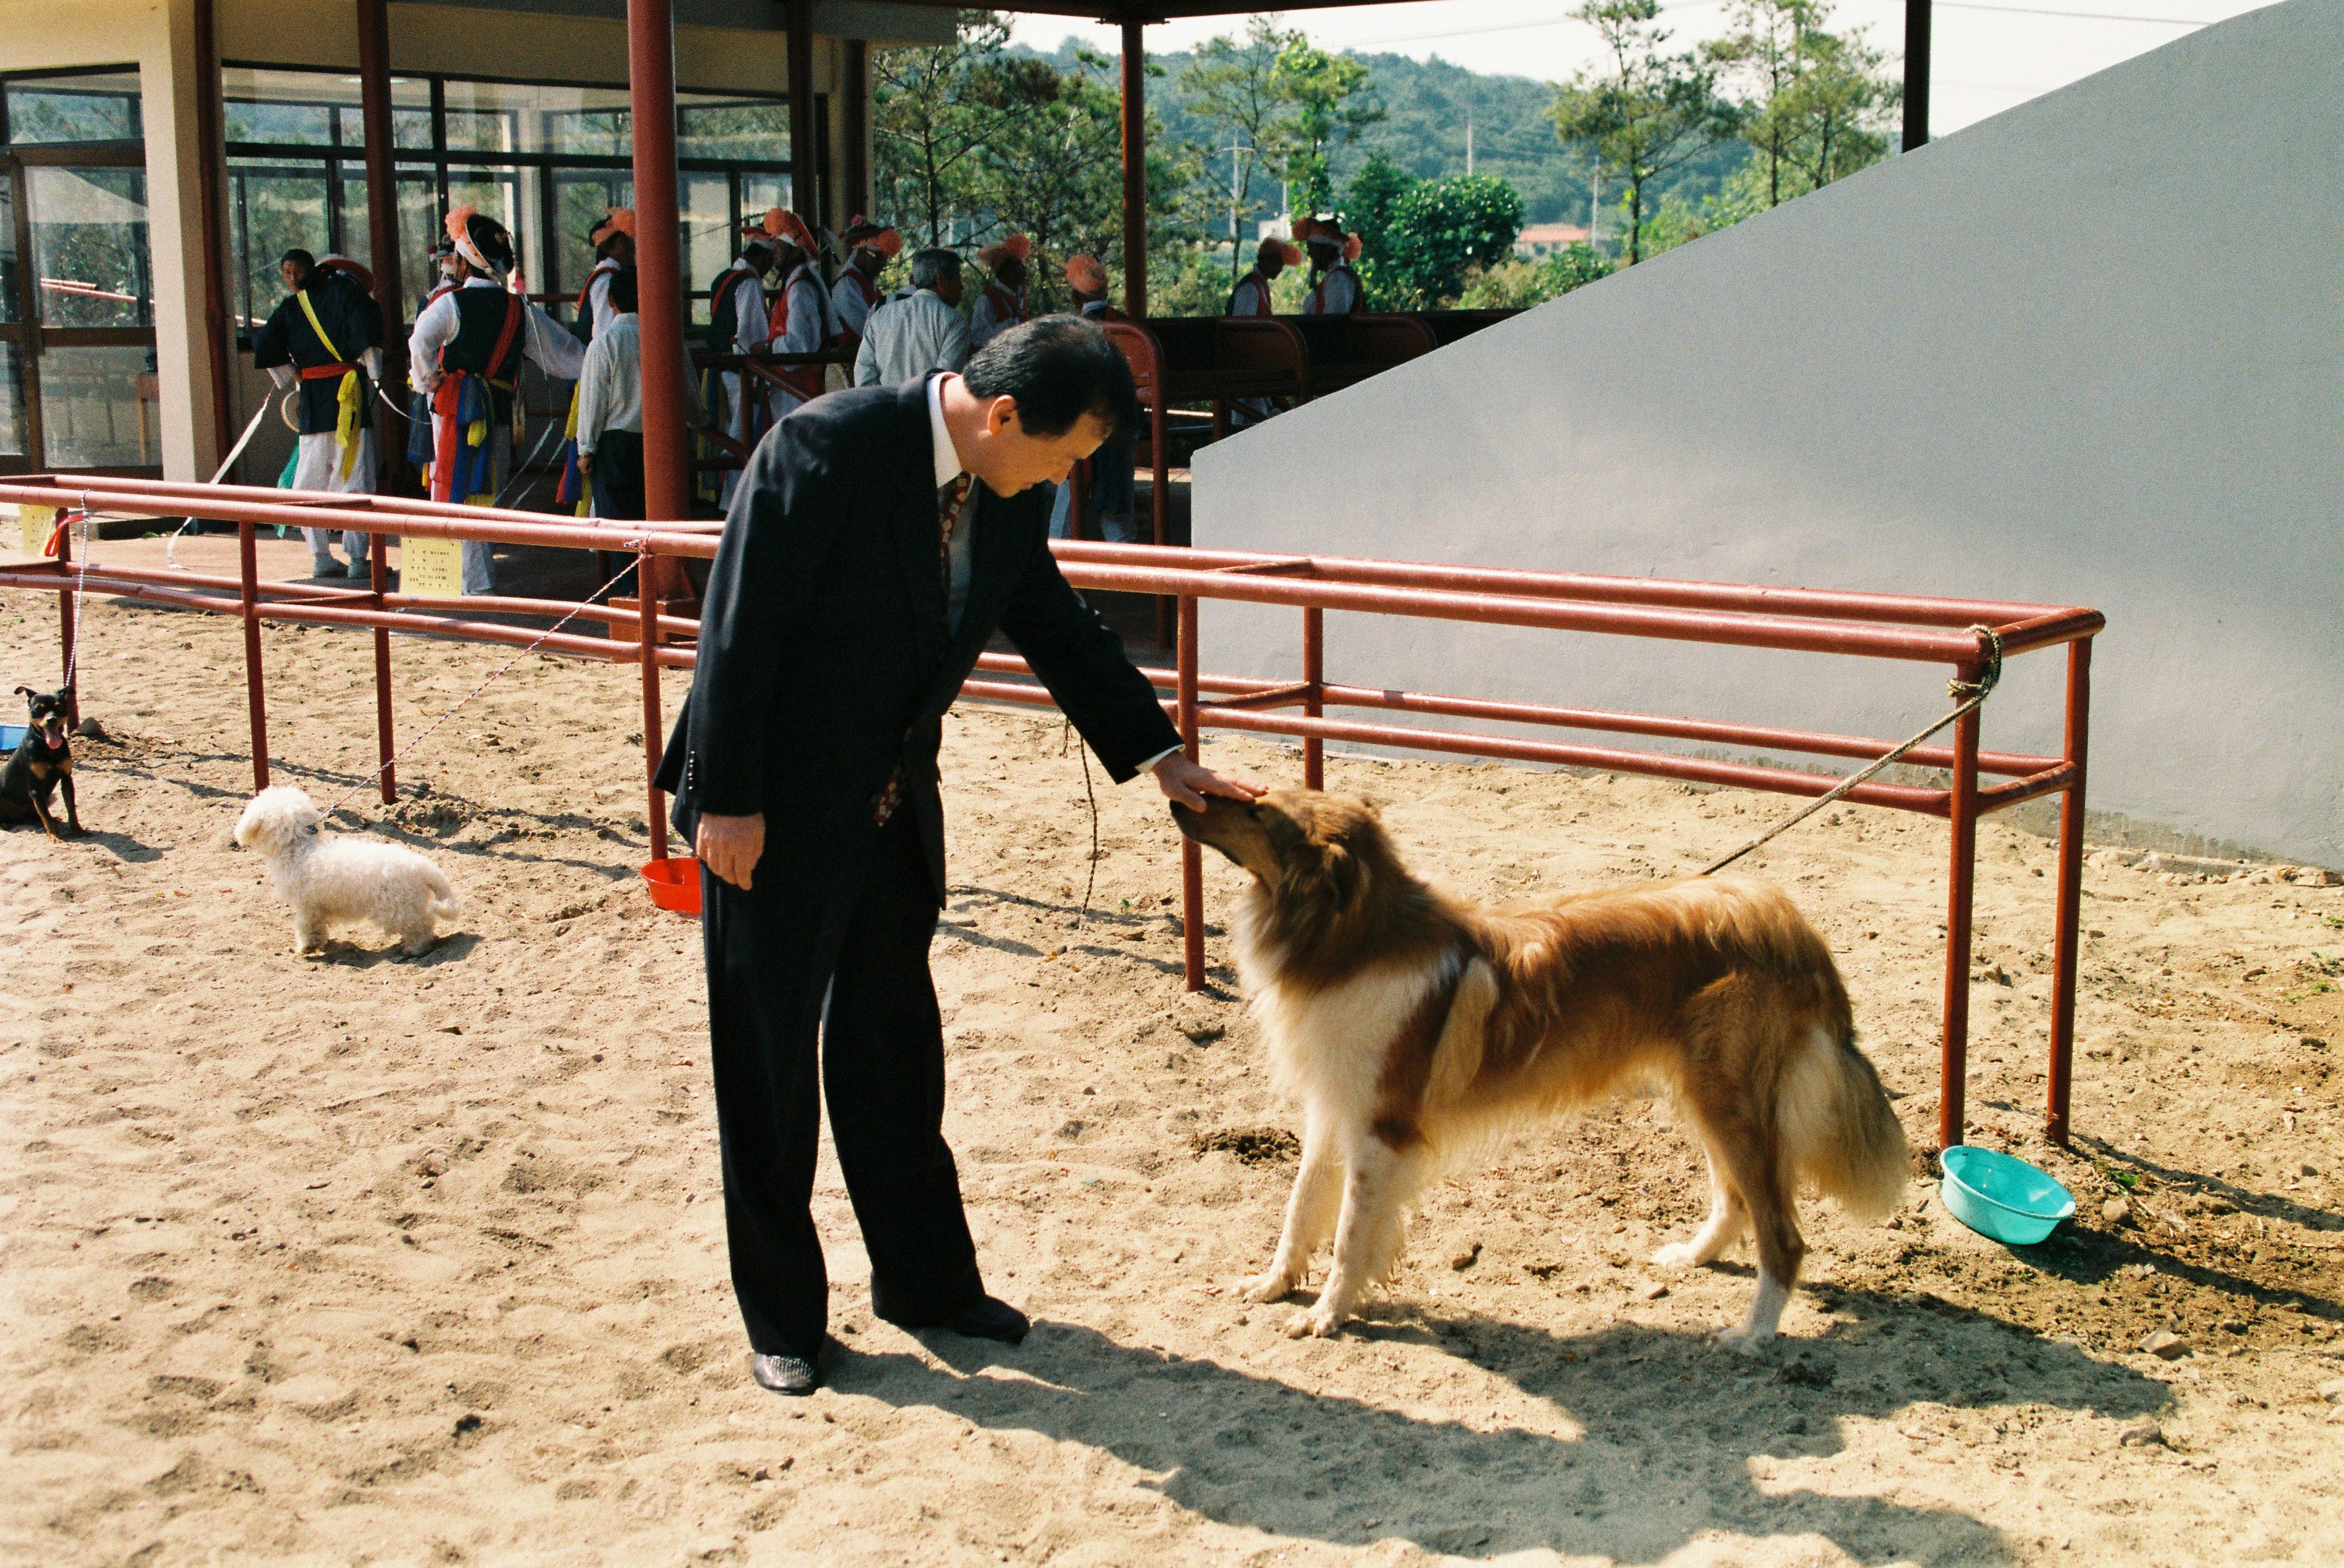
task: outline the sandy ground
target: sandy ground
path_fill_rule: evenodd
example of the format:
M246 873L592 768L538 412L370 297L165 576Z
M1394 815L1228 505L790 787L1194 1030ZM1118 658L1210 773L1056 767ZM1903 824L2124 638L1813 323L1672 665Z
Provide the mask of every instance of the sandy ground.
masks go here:
M979 709L948 727L955 886L935 946L953 1077L949 1124L989 1284L1040 1324L1018 1350L907 1334L872 1320L856 1230L833 1166L816 1197L836 1281L833 1387L803 1402L756 1391L726 1282L694 926L652 908L632 872L645 853L633 673L527 659L405 767L406 799L369 824L432 852L467 900L460 934L411 964L364 930L320 961L288 953L289 920L227 835L248 784L234 622L94 604L85 628L84 703L117 738L80 748L85 842L1 835L0 1408L7 1434L0 1559L25 1563L2176 1563L2344 1562L2344 1186L2338 1181L2344 891L2270 878L2187 883L2109 863L2090 875L2074 1156L2046 1149L2036 1129L2051 900L2046 846L1990 823L1982 835L1975 1136L2044 1161L2077 1191L2084 1212L2046 1246L2007 1250L1943 1219L1925 1182L1888 1226L1859 1229L1810 1205L1811 1272L1776 1356L1751 1361L1711 1346L1753 1288L1746 1264L1663 1277L1642 1259L1698 1217L1698 1160L1659 1104L1638 1102L1535 1135L1430 1197L1392 1296L1343 1339L1297 1342L1229 1290L1267 1259L1292 1163L1216 924L1212 992L1180 989L1176 842L1152 790L1104 788L1093 918L1077 927L1089 832L1080 764L1054 722ZM1376 796L1419 867L1476 896L1518 898L1686 869L1781 808L1778 799L1488 767L1337 759L1330 782ZM1759 868L1792 889L1843 956L1867 1041L1919 1142L1934 1128L1942 825L1844 809L1787 839ZM372 704L362 638L281 628L266 635L278 774L329 797L371 764ZM399 640L399 724L410 735L505 655ZM7 684L55 672L52 602L0 595ZM1290 779L1291 754L1232 741L1213 760ZM1225 914L1238 874L1216 862L1208 898ZM2183 1340L2170 1361L2140 1350L2159 1330Z

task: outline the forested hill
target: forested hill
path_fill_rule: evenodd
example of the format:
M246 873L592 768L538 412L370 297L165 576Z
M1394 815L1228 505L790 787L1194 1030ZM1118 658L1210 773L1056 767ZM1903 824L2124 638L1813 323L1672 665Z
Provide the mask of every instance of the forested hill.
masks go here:
M1464 173L1469 109L1474 128L1475 171L1508 178L1523 196L1528 222L1586 222L1589 193L1587 157L1560 145L1547 113L1556 92L1552 85L1522 76L1480 74L1436 58L1422 62L1399 54L1358 55L1371 69L1372 90L1385 106L1386 116L1338 153L1332 163L1339 184L1346 184L1365 157L1378 150L1420 179ZM1176 84L1191 57L1187 53L1150 54L1149 105L1172 141L1210 147L1216 139L1209 128L1185 113ZM1710 150L1657 184L1657 194L1676 193L1695 205L1749 156L1744 144L1731 140ZM1269 211L1278 209L1278 181L1267 171L1256 177L1253 198ZM1070 38L1046 56L1062 72L1081 68L1077 47ZM1606 192L1607 222L1620 189L1615 181ZM1224 155L1213 166L1226 182L1228 159ZM1104 78L1115 86L1111 62Z

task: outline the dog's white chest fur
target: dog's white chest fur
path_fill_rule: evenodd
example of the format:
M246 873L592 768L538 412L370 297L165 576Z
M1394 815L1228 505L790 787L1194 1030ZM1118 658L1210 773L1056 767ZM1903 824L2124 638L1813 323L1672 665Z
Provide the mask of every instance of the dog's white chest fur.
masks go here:
M1433 956L1409 965L1379 965L1332 986L1304 990L1281 977L1279 957L1260 940L1258 919L1241 908L1236 926L1238 965L1263 1031L1274 1088L1303 1105L1308 1116L1329 1112L1346 1120L1361 1120L1373 1106L1389 1046L1428 995L1454 974L1454 956Z

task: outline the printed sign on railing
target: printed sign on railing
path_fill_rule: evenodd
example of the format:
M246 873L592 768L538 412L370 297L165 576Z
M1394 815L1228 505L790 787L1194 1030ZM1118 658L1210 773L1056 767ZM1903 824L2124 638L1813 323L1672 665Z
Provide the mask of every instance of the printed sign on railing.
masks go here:
M458 540L409 535L401 540L400 591L409 596L439 599L457 599L462 596L462 542Z

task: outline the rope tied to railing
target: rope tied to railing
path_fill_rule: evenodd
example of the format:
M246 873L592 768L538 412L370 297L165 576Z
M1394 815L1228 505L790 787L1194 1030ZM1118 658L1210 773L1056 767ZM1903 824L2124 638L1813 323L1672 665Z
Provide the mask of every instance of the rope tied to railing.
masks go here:
M638 562L632 561L545 630L478 684L460 701L435 719L390 759L362 777L321 812L319 823L308 831L321 835L324 822L387 772L396 766L441 726L570 622L599 601L635 569ZM647 541L636 539L626 541L639 558ZM656 614L656 602L646 605L646 613Z
M1743 857L1846 794L1946 727L1980 708L2000 681L2005 658L2000 635L1990 626L1976 624L1966 628L1987 642L1987 657L1977 681L1950 680L1946 695L1958 703L1955 707L1770 829L1702 869L1696 875L1709 876Z

